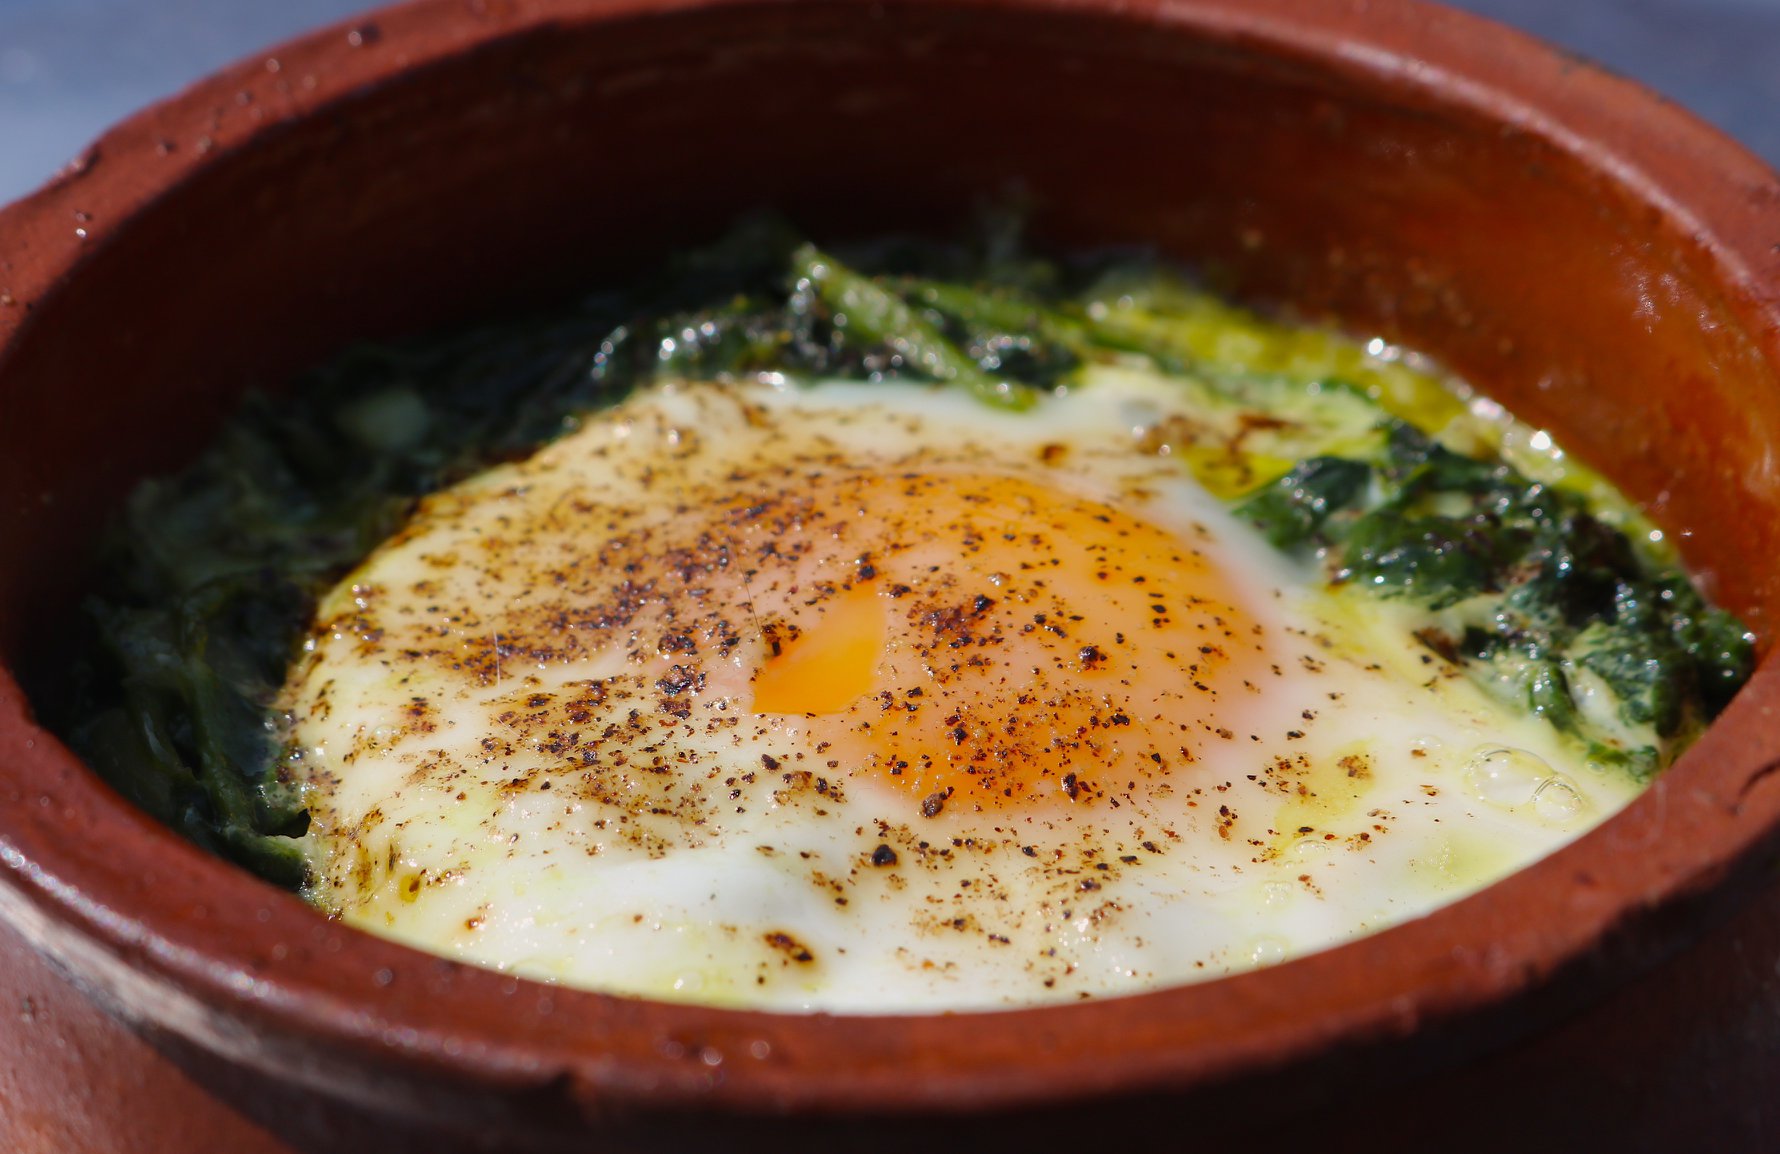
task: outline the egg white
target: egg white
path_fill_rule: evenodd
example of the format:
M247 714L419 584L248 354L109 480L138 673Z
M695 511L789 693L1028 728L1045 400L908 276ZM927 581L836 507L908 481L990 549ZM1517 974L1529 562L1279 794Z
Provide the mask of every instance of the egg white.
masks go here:
M622 994L784 1010L877 1013L991 1008L1137 992L1278 961L1419 915L1541 857L1624 805L1635 786L1577 763L1545 723L1510 713L1432 659L1387 604L1325 594L1315 575L1283 560L1197 486L1155 431L1189 415L1167 379L1109 369L1021 414L991 410L957 393L909 384L672 383L638 394L537 453L426 499L411 521L329 596L286 691L292 774L307 791L314 900L351 924L437 953L533 977ZM697 600L701 576L732 590L735 539L661 558L673 578L642 570L643 541L680 542L705 517L697 499L767 477L816 479L839 469L928 476L987 471L1130 512L1211 558L1266 646L1266 678L1216 694L1187 763L1165 742L1170 767L1123 794L996 808L961 794L932 809L885 777L806 744L799 721L750 716L750 683L770 657L771 630L749 598L703 614L699 643L669 653L644 626L669 590ZM613 589L626 580L632 623L612 619ZM601 621L577 620L574 605L598 602Z

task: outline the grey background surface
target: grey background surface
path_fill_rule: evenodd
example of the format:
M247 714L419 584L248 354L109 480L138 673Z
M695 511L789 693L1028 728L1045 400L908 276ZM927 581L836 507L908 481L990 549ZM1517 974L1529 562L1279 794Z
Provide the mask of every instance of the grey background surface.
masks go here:
M32 190L110 124L142 105L175 91L216 68L265 45L369 6L361 0L0 0L0 204ZM1717 124L1780 167L1780 0L1459 0L1458 6L1520 26L1648 83Z

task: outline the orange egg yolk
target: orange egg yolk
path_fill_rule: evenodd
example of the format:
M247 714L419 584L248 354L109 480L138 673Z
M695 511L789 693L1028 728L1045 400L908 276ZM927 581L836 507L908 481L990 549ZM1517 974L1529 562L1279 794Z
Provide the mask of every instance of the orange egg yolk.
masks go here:
M1086 804L1166 790L1209 740L1229 739L1267 670L1265 639L1222 572L1194 542L1116 508L1021 477L947 473L899 474L844 470L802 478L797 494L731 511L730 519L768 560L749 570L745 594L768 651L751 684L751 710L836 772L909 792L929 814L957 804L990 809Z

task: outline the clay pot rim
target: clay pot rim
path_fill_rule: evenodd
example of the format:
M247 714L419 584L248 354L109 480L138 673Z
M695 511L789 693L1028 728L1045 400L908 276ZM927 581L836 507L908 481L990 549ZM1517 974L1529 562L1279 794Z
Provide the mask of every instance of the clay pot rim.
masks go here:
M371 1092L290 1058L304 1043L381 1046L390 1061L510 1087L563 1085L587 1112L695 1105L737 1111L962 1111L1209 1084L1476 1011L1593 964L1606 943L1753 868L1780 830L1780 790L1763 785L1780 753L1763 722L1780 703L1780 660L1770 654L1747 689L1687 756L1628 810L1554 856L1457 905L1334 950L1215 982L1075 1005L969 1014L898 1017L787 1016L643 1002L533 984L429 957L325 922L298 901L197 850L126 805L48 734L33 727L18 683L0 669L0 914L103 995L222 1054L353 1097ZM1289 0L891 0L891 6L1061 13L1168 29L1314 61L1410 103L1489 120L1549 142L1696 238L1745 314L1780 332L1780 182L1741 147L1651 93L1486 20L1405 0L1304 10ZM720 7L796 8L799 0L541 0L479 15L456 0L418 0L324 28L237 64L116 126L44 189L0 212L0 380L11 348L30 334L34 306L76 285L82 265L142 210L212 165L224 165L285 122L348 106L359 93L497 40L553 26L656 18ZM267 113L259 125L211 128L212 112L246 91ZM909 1081L883 1055L944 1052L947 1076ZM144 869L181 898L146 911L131 905ZM194 909L241 911L243 917L192 917Z

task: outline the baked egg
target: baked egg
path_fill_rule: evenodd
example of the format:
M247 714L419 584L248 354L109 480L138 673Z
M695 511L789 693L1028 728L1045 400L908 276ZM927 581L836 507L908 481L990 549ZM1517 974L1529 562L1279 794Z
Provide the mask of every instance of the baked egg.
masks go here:
M467 962L610 993L777 1010L876 1013L976 1010L1133 993L1276 962L1394 924L1484 886L1573 838L1630 800L1637 783L1578 760L1550 724L1509 708L1432 657L1390 603L1331 594L1316 567L1281 554L1229 513L1187 461L1196 411L1164 375L1103 365L1019 413L984 406L958 390L895 382L794 385L774 377L654 383L526 458L425 497L411 519L324 598L278 707L289 720L287 774L305 794L311 898L351 925Z

